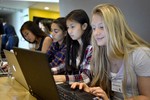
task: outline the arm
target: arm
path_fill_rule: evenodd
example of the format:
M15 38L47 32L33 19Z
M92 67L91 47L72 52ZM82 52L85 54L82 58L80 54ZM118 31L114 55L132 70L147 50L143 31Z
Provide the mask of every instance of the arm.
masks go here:
M46 38L44 39L41 51L45 53L49 50L48 49L52 43L52 38L51 38L47 36L48 37L44 37Z
M66 78L65 75L53 75L55 82L66 82Z
M137 95L139 96L129 98L128 100L134 100L135 97L136 99L137 100L150 100L150 84L149 86L150 82L150 77L142 77L138 76L138 86L140 94L141 95Z
M66 82L70 84L74 82L85 82L87 85L89 83L91 78L90 79L91 75L89 74L91 74L89 70L85 69L81 74L72 75L68 75L64 76L66 77Z
M52 46L48 52L47 52L49 56L50 61L49 66L50 66L53 73L54 74L56 74L64 72L65 68L64 70L65 65L65 61L66 51L66 45L65 44L61 46L59 51L58 48L55 50L56 46L55 48L56 45L52 45Z
M57 74L61 73L65 71L65 67L64 69L65 65L65 63L64 62L55 67L51 68L52 73L56 75Z
M137 100L150 100L150 83L149 85L150 81L150 49L148 48L140 48L136 50L135 51L133 54L133 62L135 67L134 68L134 69L136 73L137 78L137 82L139 93L139 95L134 97L129 98L129 100L134 100L135 97L136 99Z

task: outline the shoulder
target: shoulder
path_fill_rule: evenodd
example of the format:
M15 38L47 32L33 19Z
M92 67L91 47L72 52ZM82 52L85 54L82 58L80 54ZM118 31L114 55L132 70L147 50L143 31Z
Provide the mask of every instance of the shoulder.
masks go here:
M144 76L150 76L150 72L149 74L150 70L150 67L149 69L150 63L150 48L146 47L140 47L136 48L135 50L133 50L132 54L131 58L132 56L132 60L129 61L132 62L134 69L137 75Z
M52 41L52 38L48 36L46 36L44 40L48 40Z
M88 45L85 52L86 55L91 55L92 53L92 45Z
M146 55L150 55L150 48L146 47L139 47L135 49L134 49L132 53L134 57L138 57Z
M47 35L44 39L44 42L52 42L52 38L48 36Z
M88 51L92 51L92 45L88 45L86 49Z
M145 63L150 64L150 48L146 47L139 47L135 49L130 53L132 54L129 54L130 57L129 60L131 63L131 60L134 65L135 66L141 66L145 64Z

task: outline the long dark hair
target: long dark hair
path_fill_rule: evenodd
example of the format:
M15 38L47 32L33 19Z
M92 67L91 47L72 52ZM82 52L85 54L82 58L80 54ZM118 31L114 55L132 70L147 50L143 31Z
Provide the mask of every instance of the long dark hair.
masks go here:
M59 27L63 32L63 34L67 32L66 19L65 17L60 17L54 20L53 21L51 24L51 26L53 22L54 23L58 25ZM66 43L66 36L63 41L63 43Z
M30 43L31 43L31 42L27 40L24 36L22 32L25 28L26 29L30 31L38 38L40 38L48 36L47 34L43 32L35 22L30 21L26 21L21 27L20 32L23 38ZM34 42L35 42L35 41L34 40Z
M68 33L67 36L67 48L66 63L66 72L69 74L78 74L80 68L80 64L83 62L85 51L87 47L90 43L91 39L92 28L91 27L89 18L87 14L84 10L78 9L76 10L74 10L71 12L66 16L66 20L70 20L75 21L81 24L82 25L86 23L87 25L87 27L84 32L81 38L81 39L83 43L83 45L81 57L80 62L78 67L76 64L76 60L78 52L80 45L77 40L72 40L70 36L69 35ZM71 59L71 63L70 61Z

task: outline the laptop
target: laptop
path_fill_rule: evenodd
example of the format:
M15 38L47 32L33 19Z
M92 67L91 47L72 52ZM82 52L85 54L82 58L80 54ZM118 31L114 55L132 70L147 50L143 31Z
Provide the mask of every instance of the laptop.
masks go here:
M14 47L14 54L15 54L21 68L24 76L27 82L29 89L30 93L39 100L92 100L96 97L92 95L83 91L77 90L72 90L70 87L70 85L64 83L62 84L56 84L53 78L53 76L49 67L48 58L46 54L38 51L32 51L27 49L21 48Z
M6 59L8 63L8 64L10 67L10 68L12 75L18 83L20 83L25 89L29 90L28 86L25 79L23 74L21 70L15 55L14 54L14 53L4 49L4 53L6 57Z

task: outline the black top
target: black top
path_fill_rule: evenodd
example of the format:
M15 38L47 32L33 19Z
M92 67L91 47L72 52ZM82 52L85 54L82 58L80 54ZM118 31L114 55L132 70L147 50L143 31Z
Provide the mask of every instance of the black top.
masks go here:
M38 51L41 51L43 44L43 40L44 42L45 37L42 37L41 41L40 42L39 48L35 49Z

